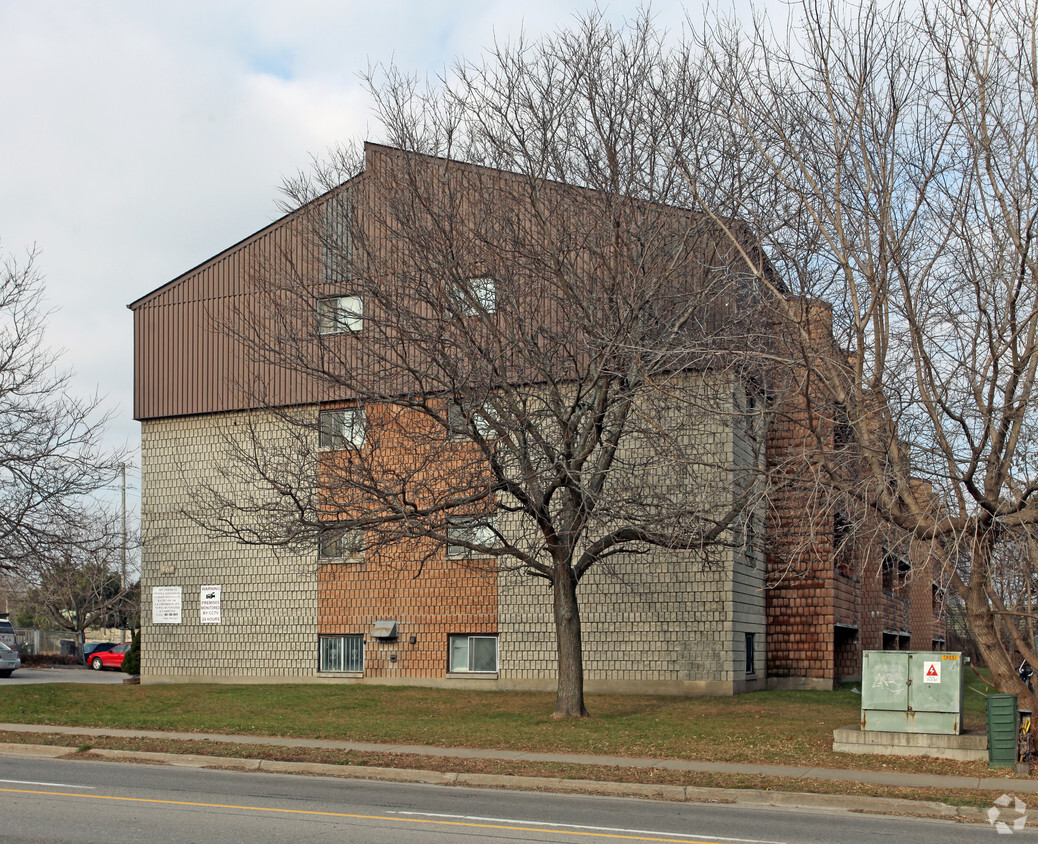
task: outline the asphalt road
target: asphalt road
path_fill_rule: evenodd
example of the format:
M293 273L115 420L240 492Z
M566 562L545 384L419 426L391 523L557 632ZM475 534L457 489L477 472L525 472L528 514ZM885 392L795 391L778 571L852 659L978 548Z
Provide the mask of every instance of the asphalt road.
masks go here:
M10 678L0 678L0 690L7 685L17 685L47 683L83 683L106 684L120 684L128 677L124 672L107 670L97 671L82 667L43 668L33 667L21 667L14 672Z
M272 842L324 840L339 842L433 842L466 841L589 842L645 841L756 844L795 842L960 842L1003 839L993 827L890 817L664 802L221 771L85 761L50 760L2 755L0 750L0 836L6 842L100 842L125 841ZM1037 840L1038 834L1025 828L1009 840Z

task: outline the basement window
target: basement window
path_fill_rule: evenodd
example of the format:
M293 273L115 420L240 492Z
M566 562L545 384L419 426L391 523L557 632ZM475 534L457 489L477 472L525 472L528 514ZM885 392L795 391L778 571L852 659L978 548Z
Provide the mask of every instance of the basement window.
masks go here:
M750 675L755 674L755 633L745 633L745 674Z
M449 640L449 672L492 673L498 671L498 637L494 635L450 635Z
M319 672L339 672L362 673L364 668L364 644L362 635L343 635L339 636L319 636Z

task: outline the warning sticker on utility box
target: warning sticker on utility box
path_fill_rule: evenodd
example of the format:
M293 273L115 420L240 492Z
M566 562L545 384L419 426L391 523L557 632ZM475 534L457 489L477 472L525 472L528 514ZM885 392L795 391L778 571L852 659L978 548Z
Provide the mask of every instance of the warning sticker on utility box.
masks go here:
M935 683L939 684L941 681L941 662L933 661L924 661L923 666L923 683Z

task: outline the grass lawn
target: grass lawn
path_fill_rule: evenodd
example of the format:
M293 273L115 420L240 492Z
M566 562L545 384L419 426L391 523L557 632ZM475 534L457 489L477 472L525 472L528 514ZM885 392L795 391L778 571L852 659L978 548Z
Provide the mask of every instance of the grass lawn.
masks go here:
M298 737L440 746L588 753L609 755L956 774L987 775L986 765L921 758L858 756L832 752L832 730L859 720L860 695L850 684L831 692L762 692L727 698L694 698L606 695L588 697L591 718L576 722L552 721L553 695L536 693L482 692L357 685L127 685L48 684L6 687L0 697L0 722ZM984 728L983 697L967 690L966 728Z

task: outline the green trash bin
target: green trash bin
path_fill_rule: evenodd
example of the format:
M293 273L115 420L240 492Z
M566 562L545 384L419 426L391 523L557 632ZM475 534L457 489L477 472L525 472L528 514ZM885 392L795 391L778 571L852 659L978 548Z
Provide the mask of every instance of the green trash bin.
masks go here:
M991 694L986 697L987 730L988 742L989 767L1015 767L1017 760L1019 726L1018 721L1017 696L1009 694Z

